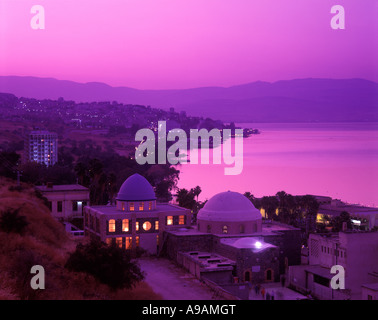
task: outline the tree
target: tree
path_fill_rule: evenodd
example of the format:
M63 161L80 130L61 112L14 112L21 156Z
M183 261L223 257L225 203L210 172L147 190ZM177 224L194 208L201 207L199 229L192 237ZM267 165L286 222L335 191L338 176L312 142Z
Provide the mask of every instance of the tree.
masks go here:
M106 284L113 290L125 288L132 288L137 283L144 279L144 275L137 263L131 260L130 254L126 251L113 244L109 246L102 242L98 241L91 241L88 245L78 244L75 251L69 256L65 266L68 270L79 272L84 272L90 274L102 283Z
M197 202L195 200L195 195L193 187L189 192L187 189L183 188L182 189L178 189L176 194L178 203L180 207L188 208L189 209L194 210L196 207Z
M261 207L264 208L266 215L265 217L269 219L273 219L274 217L279 204L279 203L276 196L264 196L261 200Z
M196 186L193 190L193 192L196 198L197 198L197 203L198 201L199 194L203 191L202 190L200 187L201 186Z
M348 229L352 229L352 225L350 215L348 212L344 211L342 211L339 216L332 217L330 223L333 228L333 231L338 232L342 230L343 228L343 224L346 223L347 230Z
M16 176L15 172L18 165L20 159L20 155L19 155L15 152L1 152L0 155L0 175L3 176L11 178L15 178Z
M318 211L319 207L319 203L317 201L313 196L309 195L305 195L305 196L298 197L298 203L301 210L306 220L306 234L307 234L315 229L316 225L316 218Z

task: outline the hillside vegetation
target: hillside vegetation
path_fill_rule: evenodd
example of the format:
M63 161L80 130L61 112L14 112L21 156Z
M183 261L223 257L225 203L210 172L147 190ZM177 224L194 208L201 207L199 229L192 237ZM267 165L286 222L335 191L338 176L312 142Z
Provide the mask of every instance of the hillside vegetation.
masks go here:
M152 299L160 299L145 282L140 282L132 289L111 290L107 285L102 284L86 273L74 272L68 270L64 267L70 255L75 249L77 244L65 231L63 226L51 217L49 210L45 205L43 199L35 193L34 188L23 183L19 189L14 182L4 178L0 178L0 213L8 211L17 211L19 216L27 223L20 233L0 230L0 299L16 299L71 300L92 299L131 299L135 300ZM33 276L30 272L32 265L42 265L45 270L45 290L33 290L30 285L30 281Z

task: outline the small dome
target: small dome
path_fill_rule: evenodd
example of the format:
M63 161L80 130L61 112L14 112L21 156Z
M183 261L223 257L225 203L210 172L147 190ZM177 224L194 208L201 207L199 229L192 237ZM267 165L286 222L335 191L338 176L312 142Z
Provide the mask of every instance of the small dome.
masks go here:
M217 194L211 198L199 212L197 216L197 220L232 222L253 221L262 219L261 214L259 210L255 208L251 201L243 195L239 193L235 192L228 191Z
M119 192L117 196L117 200L122 201L139 201L156 200L155 192L154 192L153 188L146 178L138 174L134 174L125 180L125 181L120 188Z
M242 238L241 238L235 241L233 245L236 247L241 248L253 248L253 249L262 247L263 242L256 238L246 237Z
M254 237L244 237L235 241L233 244L234 247L248 249L259 250L263 250L267 248L271 248L276 246L273 245L265 242L264 241Z

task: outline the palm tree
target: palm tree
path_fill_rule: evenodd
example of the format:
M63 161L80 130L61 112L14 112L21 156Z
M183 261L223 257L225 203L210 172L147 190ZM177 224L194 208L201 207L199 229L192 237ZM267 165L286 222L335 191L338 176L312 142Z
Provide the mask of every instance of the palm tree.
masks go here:
M196 186L193 190L193 192L197 199L197 203L198 201L198 199L199 195L202 191L200 187L201 186Z
M306 196L299 197L299 205L303 214L304 214L306 221L306 235L307 235L312 231L315 229L316 223L316 216L318 212L319 207L319 203L317 201L313 196L309 195L304 195Z

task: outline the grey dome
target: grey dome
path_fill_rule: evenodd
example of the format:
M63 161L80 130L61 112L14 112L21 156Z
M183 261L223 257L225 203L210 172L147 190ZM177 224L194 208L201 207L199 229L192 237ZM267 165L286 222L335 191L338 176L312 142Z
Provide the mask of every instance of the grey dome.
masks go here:
M199 212L197 216L197 220L233 222L231 221L250 221L261 220L262 218L261 214L259 210L255 208L251 201L241 194L237 192L226 191L228 192L219 193L212 197Z

